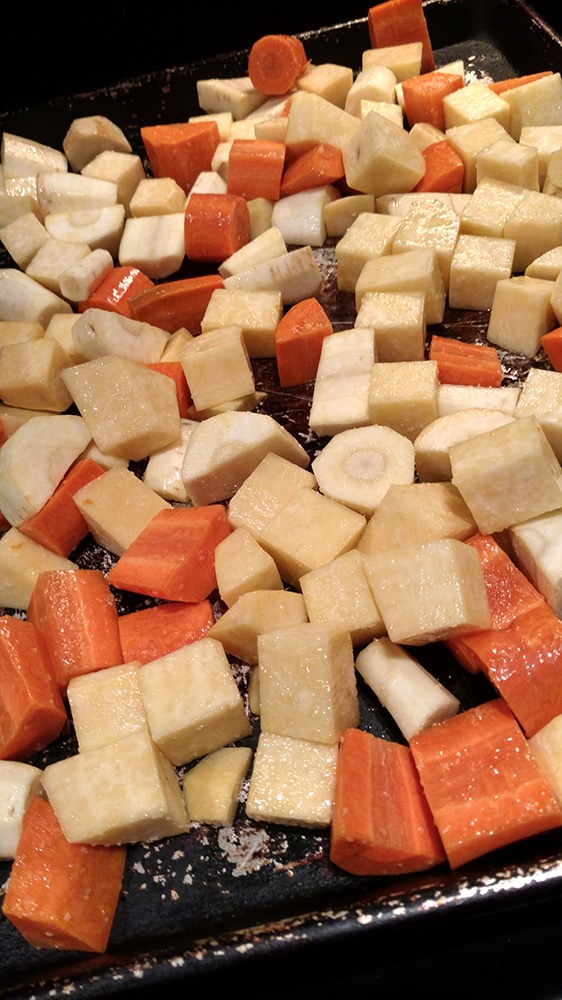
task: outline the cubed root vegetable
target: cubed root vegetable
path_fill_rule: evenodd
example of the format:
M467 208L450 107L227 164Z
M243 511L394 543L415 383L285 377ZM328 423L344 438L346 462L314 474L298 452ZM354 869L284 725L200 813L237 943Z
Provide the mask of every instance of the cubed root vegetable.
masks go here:
M54 680L64 692L71 677L121 663L122 657L116 603L101 569L77 569L73 570L46 570L38 575L31 597L27 613L28 619L35 624L45 638Z
M89 531L88 526L74 501L74 494L81 488L103 473L104 469L92 459L81 459L74 464L42 508L34 515L21 524L20 530L28 537L61 556L68 556Z
M516 721L503 700L498 698L431 727L411 739L410 745L423 787L444 846L450 866L454 869L482 855L520 839L558 827L562 824L562 811L531 753Z
M150 163L154 177L171 177L187 194L200 173L211 169L212 159L220 140L218 125L213 118L202 121L141 127L141 135Z
M132 316L139 321L148 323L172 333L183 327L195 336L201 332L201 322L206 311L213 292L217 289L223 287L223 279L217 274L181 279L156 286L134 296L129 303Z
M416 41L422 43L422 51L421 72L426 73L435 69L435 65L430 38L425 17L422 6L422 0L388 0L368 9L368 25L371 47L376 48L398 45Z
M216 586L214 552L218 543L230 533L231 529L227 521L225 508L217 503L208 506L164 509L155 515L146 527L127 549L108 574L109 583L121 589L171 601L197 602L205 600Z
M208 600L194 603L170 602L132 612L119 618L119 626L124 662L138 661L142 664L161 657L185 645L203 638L214 623L212 607Z
M274 335L279 380L282 387L289 387L303 383L315 377L319 361L324 338L333 332L332 325L325 311L316 298L307 298L292 306L279 322Z
M336 769L336 783L331 832L330 858L338 867L357 875L391 875L429 869L445 860L445 854L420 783L410 750L407 746L379 738L357 729L349 729L343 734L340 744Z
M281 181L285 160L285 143L273 140L235 139L232 145L228 162L227 192L231 194L238 195L248 200L256 198L266 198L275 202L280 197Z
M51 677L47 648L42 635L31 622L6 615L0 618L0 759L25 759L46 746L60 734L67 717L61 696Z
M67 843L53 810L47 800L37 796L31 800L23 820L22 831L2 907L2 912L32 946L39 948L73 949L91 952L103 952L107 946L120 894L126 857L126 848L117 846L106 847Z
M443 105L443 97L465 86L462 76L436 71L405 79L402 84L405 113L410 127L417 123L426 122L443 132L445 131L445 115Z
M552 75L552 70L547 70L535 73L493 82L488 85L490 90L499 95L514 88L525 85L543 77Z
M562 372L562 325L541 337L541 344L553 367L558 372Z
M482 385L492 387L498 387L502 385L503 372L497 351L492 345L480 344L473 344L445 337L434 335L431 339L429 350L429 359L437 362L440 384Z
M194 192L189 199L185 212L185 223L184 228L186 256L195 261L221 263L250 241L250 220L248 206L244 198L233 194L201 194Z
M176 394L178 405L179 417L186 419L189 417L189 412L193 402L182 365L179 361L159 361L161 362L150 363L148 367L167 376L173 380L176 390Z
M450 142L446 139L431 144L421 151L425 162L425 173L413 190L417 192L436 192L456 194L463 191L465 168L463 160Z
M306 53L302 42L294 36L283 34L269 34L261 37L251 47L248 64L248 74L255 89L266 95L282 95L290 91L304 72L308 63Z
M310 188L333 184L344 177L343 157L340 149L328 143L318 143L309 150L303 153L289 164L286 168L281 183L281 196L288 196Z
M78 309L80 313L92 308L98 308L116 312L127 317L133 317L130 307L130 299L154 287L154 282L136 267L120 265L114 268L109 274L89 296L86 300L80 303Z

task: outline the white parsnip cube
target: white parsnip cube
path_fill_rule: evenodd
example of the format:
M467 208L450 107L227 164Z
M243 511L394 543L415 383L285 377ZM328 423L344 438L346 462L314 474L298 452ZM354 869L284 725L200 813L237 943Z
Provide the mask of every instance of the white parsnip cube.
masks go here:
M393 71L386 66L375 63L368 67L363 67L355 78L353 83L348 92L344 108L350 114L359 117L360 105L363 100L390 103L395 103L395 90L397 79Z
M524 188L493 178L485 178L479 182L460 216L460 230L462 234L499 238L503 237L505 224L508 218L526 193Z
M0 607L27 610L33 589L39 573L45 570L74 570L78 568L75 563L54 553L45 547L29 538L13 526L0 537Z
M392 70L399 82L413 76L419 75L421 70L422 43L418 41L378 47L364 50L362 54L362 68L368 68L373 65L383 65Z
M141 178L130 200L129 209L131 216L137 218L148 216L154 216L176 214L182 212L186 203L186 195L182 188L171 178L150 178Z
M68 356L72 365L80 364L87 359L75 348L73 337L73 328L77 318L75 313L55 313L49 321L45 330L45 337L55 339Z
M375 213L375 200L374 195L362 194L344 196L329 202L324 206L323 215L328 237L342 238L360 214L365 213Z
M531 359L540 349L542 336L557 326L556 317L551 305L551 297L555 282L521 275L497 281L491 310L487 333L488 341L499 347Z
M241 326L226 325L220 328L209 330L186 344L182 352L180 360L195 407L198 411L252 393L255 388L253 373Z
M58 171L66 174L68 167L67 159L64 153L59 149L4 131L0 151L0 157L2 164L4 179L32 177L43 171Z
M90 531L97 543L119 557L147 525L157 512L170 505L126 467L117 467L106 471L78 490L74 496L74 501L88 525Z
M33 212L26 212L0 228L0 240L16 264L24 270L30 262L43 243L47 240L49 235L46 229Z
M180 437L168 446L152 453L146 466L143 476L143 483L166 500L187 503L188 497L181 476L184 456L189 438L198 421L181 418L180 423Z
M49 765L43 773L43 786L67 839L72 842L110 845L140 841L150 842L185 832L189 825L180 786L172 765L154 744L146 730L141 729L122 738L114 743L90 749Z
M146 176L142 162L139 156L130 152L106 149L100 152L82 168L81 172L84 176L95 177L111 181L117 184L118 196L119 203L129 212L131 199L140 184Z
M363 298L357 315L356 322L358 327L367 327L373 330L375 337L376 360L382 362L401 361L420 361L424 359L426 334L425 303L425 294L421 292L368 292Z
M389 638L397 644L420 645L490 627L491 620L482 570L478 553L471 547L455 539L445 538L414 545L385 550L364 558L376 601L386 626Z
M275 258L287 252L285 241L279 229L270 224L265 230L261 232L219 265L218 270L223 278L255 266L264 262ZM266 199L256 199L262 202Z
M349 330L338 331L323 340L314 386L309 421L310 428L320 436L331 436L351 427L366 426L370 421L368 407L368 395L372 368L376 358L374 329L356 327Z
M446 129L460 126L485 119L494 119L508 131L510 122L510 109L508 103L500 96L495 94L487 85L480 81L469 82L465 87L443 97L443 107Z
M44 222L49 236L60 241L87 245L91 251L102 249L108 252L112 257L116 257L124 227L125 217L125 208L120 204L100 208L85 210L46 214Z
M357 655L356 669L394 719L403 735L407 740L430 726L458 714L460 701L400 646L384 636L374 640Z
M114 205L118 202L117 184L110 181L74 173L64 174L56 171L40 173L37 178L37 199L43 216L63 212L88 211Z
M362 645L385 633L385 627L368 582L362 558L358 550L353 549L320 568L313 570L301 577L300 584L309 620L313 623L331 624L349 630L354 647Z
M80 752L115 742L128 734L142 730L148 731L148 725L141 696L138 677L139 661L110 667L73 677L69 683L67 692L72 718Z
M295 193L281 198L275 202L272 212L272 225L279 229L286 244L298 246L321 247L325 241L326 235L323 213L326 204L341 197L339 191L332 185L323 185Z
M373 367L369 392L369 415L372 423L387 425L413 442L423 428L438 417L437 395L439 384L437 363L432 361L401 361L378 363Z
M72 309L69 303L26 274L14 268L0 269L0 320L38 322L44 329L54 314L62 312L71 313Z
M548 164L553 153L562 149L562 124L558 125L531 125L522 127L519 141L521 145L527 145L537 149L539 160L539 185L542 191L544 185Z
M337 747L309 741L262 733L259 738L246 805L246 813L252 820L316 828L329 826L331 820L335 787L335 772L337 757Z
M0 351L0 396L6 404L38 410L46 410L62 414L71 404L71 398L60 374L63 369L71 364L71 360L57 341L51 338L42 337L41 339L19 343L8 344Z
M183 780L183 792L189 817L192 822L205 823L225 827L233 824L243 784L253 753L249 747L224 747L209 754L187 772Z
M356 548L361 554L368 555L404 545L418 545L431 540L448 537L463 541L476 532L476 524L458 490L449 482L437 482L429 483L415 482L407 485L392 484L369 520Z
M510 527L508 534L516 563L545 599L558 618L562 617L562 511L554 510Z
M156 280L167 277L176 272L180 267L185 255L184 228L184 213L180 212L170 214L127 219L119 247L119 264L136 266L149 277Z
M373 194L377 197L387 193L412 191L425 173L425 161L418 147L405 130L385 117L371 111L359 124L342 149L346 179L349 186L360 192Z
M296 81L296 89L315 94L319 97L343 109L348 92L353 82L353 70L347 66L331 63L320 63L316 65L309 65L308 70Z
M516 410L516 417L536 416L558 460L562 462L562 372L530 368L520 394Z
M562 201L556 197L536 191L527 191L506 220L503 232L503 237L517 241L513 267L515 272L523 272L532 261L543 253L562 244Z
M253 666L258 664L258 638L263 632L278 628L307 622L307 615L303 595L281 589L274 590L259 590L243 593L209 630L206 635L221 642L227 653Z
M538 151L530 146L526 146L507 140L500 139L478 153L476 161L476 175L477 185L486 177L491 177L532 190L539 190L539 174Z
M251 727L245 713L243 701L229 666L226 654L220 642L206 637L142 665L139 669L139 683L150 730L155 743L174 765L184 764L249 735Z
M273 559L259 544L252 534L244 526L235 529L216 546L215 553L215 568L219 593L221 598L228 607L232 606L242 594L260 590L280 590L283 586L279 573Z
M376 213L372 211L366 211L357 216L335 247L337 270L337 283L340 291L354 292L357 280L365 264L371 258L391 254L394 237L400 225L400 220L394 217Z
M469 193L473 192L476 186L476 159L479 152L489 146L498 139L509 140L509 132L494 118L487 117L482 119L451 127L446 129L446 137L451 143L464 162L465 170L463 186L463 191Z
M39 793L42 774L41 769L30 764L18 761L0 760L0 859L5 860L14 859L21 832L23 818L29 802L32 796Z
M562 506L562 474L559 463L536 417L528 415L450 447L452 480L461 493L482 533L493 533Z
M261 532L272 517L302 488L315 488L316 482L314 475L306 468L274 452L269 452L246 479L231 499L228 509L228 520L233 528L244 527L255 537L259 539Z
M17 343L23 343L41 339L45 332L39 323L34 322L12 321L0 321L0 350L7 345Z
M448 290L451 262L456 246L460 229L460 222L458 214L438 200L427 199L413 205L401 222L394 236L392 250L394 254L421 248L434 248L446 291Z
M131 154L131 147L123 131L107 117L100 115L94 115L75 118L72 122L63 140L63 149L73 170L78 171L82 170L86 164L103 151L116 151L126 154Z
M557 715L530 738L528 742L530 750L559 803L562 804L562 715Z
M559 71L505 92L504 97L510 108L509 132L515 140L519 140L523 128L537 126L558 126L562 124L562 81Z
M513 417L497 409L476 408L458 411L440 416L422 430L414 442L416 469L420 482L449 482L452 474L449 453L449 448L460 441L473 437L509 422Z
M169 339L169 333L148 323L142 322L109 310L94 308L88 308L76 318L72 331L75 350L88 360L92 360L110 355L117 355L145 364L159 362Z
M553 249L542 254L527 266L525 273L527 276L556 281L562 269L562 246Z
M497 282L511 278L516 247L516 240L466 234L460 234L451 262L449 289L449 304L451 308L464 309L491 310Z
M241 328L246 349L250 358L267 357L275 357L275 346L274 333L283 313L281 295L280 291L268 290L262 291L237 288L220 288L213 291L201 323L202 335L219 328L236 326Z
M208 113L215 113L230 112L235 120L242 119L265 102L266 97L254 88L249 77L239 77L226 79L210 78L197 81L197 94L199 106Z
M239 288L251 290L271 290L280 291L283 305L290 305L303 299L317 295L322 287L322 276L317 262L310 246L302 246L267 261L231 275L224 279L224 288Z
M369 292L423 292L425 296L426 316L427 324L442 323L445 307L445 289L435 249L431 248L421 248L372 259L365 264L357 280L355 291L356 309L359 311L364 295Z
M61 296L60 279L62 274L75 264L89 255L91 251L89 246L82 242L76 243L49 237L41 245L27 266L26 271L27 276L40 284L57 296Z
M438 414L441 416L461 410L477 408L498 409L507 415L514 416L518 399L520 394L520 387L512 385L496 387L452 385L443 384L439 386L438 397Z
M292 95L285 142L288 148L296 155L305 152L320 142L328 142L341 150L358 125L356 118L329 101L313 93L298 90Z

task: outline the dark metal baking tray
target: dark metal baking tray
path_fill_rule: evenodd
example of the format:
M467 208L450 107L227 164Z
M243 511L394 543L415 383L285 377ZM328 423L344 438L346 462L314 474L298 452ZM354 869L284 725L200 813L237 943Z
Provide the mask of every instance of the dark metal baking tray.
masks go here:
M351 877L329 864L327 834L286 827L261 827L248 821L241 806L233 830L219 830L196 825L188 835L151 845L136 845L130 848L122 896L107 954L96 956L31 949L8 922L0 918L0 999L31 997L149 995L164 988L169 992L225 986L231 995L281 996L288 980L293 995L332 996L345 984L364 988L358 972L368 967L372 986L398 941L409 942L411 970L420 969L420 941L430 956L437 940L448 941L453 927L461 927L469 941L476 927L503 928L504 935L522 911L540 916L562 901L562 833L556 832L511 846L453 873L443 868L416 876L374 879ZM139 126L183 119L197 111L195 82L199 77L244 75L248 51L240 51L137 77L96 91L39 103L0 115L0 127L59 147L72 118L94 113L105 114L122 127L140 154ZM429 0L426 12L434 47L441 62L462 57L471 76L500 78L547 68L562 69L562 42L529 5L511 0ZM309 32L302 36L311 60L345 63L359 69L361 51L369 45L365 18ZM306 434L311 385L281 392L271 361L256 365L256 379L268 392L266 408L297 433ZM467 675L440 646L430 646L415 653L468 707L492 694L481 678ZM336 293L333 252L328 248L318 252L325 279L324 300L338 328L348 324L352 307L350 298ZM476 340L485 337L486 314L447 312L441 332ZM361 687L362 722L370 731L397 738L392 722L372 697ZM35 760L41 765L75 749L71 733ZM522 359L503 356L507 381L517 381L523 373ZM84 565L97 564L102 554L87 541L76 555ZM0 863L0 887L8 877L9 865ZM463 982L456 981L455 994L463 996ZM3 252L0 267L11 263ZM243 688L244 670L236 672Z

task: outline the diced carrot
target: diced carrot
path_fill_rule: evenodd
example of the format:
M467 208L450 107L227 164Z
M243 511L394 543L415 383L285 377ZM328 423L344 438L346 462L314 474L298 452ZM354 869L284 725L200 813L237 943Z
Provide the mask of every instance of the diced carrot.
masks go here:
M498 698L427 728L409 742L425 793L446 851L450 866L454 869L482 855L523 838L558 827L562 824L562 811L531 753L519 726L504 701Z
M382 739L357 729L349 729L342 735L338 754L331 834L330 857L335 864L349 872L360 875L390 875L425 870L445 861L445 855L417 774L411 752L407 746Z
M126 847L69 843L64 836L52 807L46 799L36 795L31 800L24 816L21 834L2 906L2 912L33 947L78 950L100 953L106 950L120 895L126 858Z
M225 508L217 503L209 506L164 509L157 513L110 570L108 580L114 586L124 590L172 601L197 602L205 600L216 587L214 554L217 544L230 533Z
M420 192L461 193L463 189L465 170L464 162L449 140L445 139L425 147L422 152L425 162L425 174L413 190Z
M497 350L489 344L470 344L463 341L434 335L430 341L429 359L437 361L439 380L442 384L458 384L497 387L501 386L503 374Z
M183 646L203 638L214 623L212 607L208 599L195 603L171 602L142 609L119 617L119 625L124 661L128 662L136 660L145 663L158 658Z
M131 298L145 291L154 287L154 282L136 267L120 265L115 267L103 280L87 299L79 304L79 313L91 308L97 308L116 312L127 317L131 318L130 302Z
M116 603L101 569L78 569L73 570L46 570L39 573L30 600L27 616L39 629L45 638L54 680L64 693L71 677L123 663Z
M489 89L499 95L507 91L526 84L533 82L547 76L552 75L553 70L546 70L518 77L505 79L488 84Z
M194 335L201 333L201 322L214 289L223 288L223 279L217 274L180 279L156 286L135 296L130 300L130 307L133 318L153 325L172 333L184 326Z
M46 644L42 635L32 622L5 615L0 618L0 759L24 759L41 750L60 734L67 717L60 693L52 678Z
M422 0L387 0L368 9L368 25L371 47L383 47L397 45L412 42L422 42L422 53L421 72L426 73L435 69L435 63L425 15L422 6Z
M174 381L176 389L176 393L180 418L188 418L189 414L189 409L192 405L192 399L182 365L179 361L161 361L148 364L147 367L166 375Z
M345 174L341 150L327 143L319 143L296 158L285 170L281 184L281 195L286 196L318 186L333 184L343 178Z
M308 61L303 43L295 36L284 34L270 34L260 37L251 47L248 64L248 74L255 89L266 95L282 95L289 92L306 69Z
M315 377L319 361L323 339L333 332L332 325L324 309L316 298L308 298L297 303L288 310L279 322L274 335L278 373L281 386L286 387L301 384Z
M260 197L275 201L279 199L281 182L285 161L286 146L283 142L271 140L243 139L234 139L229 155L227 187L228 193L240 196L248 200Z
M200 173L211 169L212 160L220 139L218 125L214 119L140 127L141 137L145 147L154 177L171 177L187 194Z
M492 628L499 629L507 627L516 617L544 604L544 598L515 564L492 536L478 533L469 538L466 543L475 548L479 555L482 568L488 603L492 619Z
M250 238L250 220L248 206L246 200L238 195L230 194L193 193L188 201L185 213L185 252L187 257L195 261L208 262L222 262L248 242Z
M541 337L541 344L554 369L558 372L562 372L562 325Z
M460 75L433 71L408 78L402 82L405 115L410 127L417 123L425 122L433 125L441 131L445 132L445 116L443 106L444 97L464 87L464 80Z
M28 537L61 556L67 557L88 533L89 529L86 522L74 501L74 496L77 491L104 472L103 467L90 458L76 461L64 478L60 482L55 491L39 511L20 525L20 531Z

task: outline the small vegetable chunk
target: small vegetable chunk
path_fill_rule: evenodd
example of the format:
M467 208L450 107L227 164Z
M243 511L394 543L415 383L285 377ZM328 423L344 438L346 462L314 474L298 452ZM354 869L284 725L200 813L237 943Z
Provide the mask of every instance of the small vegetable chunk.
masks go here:
M14 859L21 834L23 819L32 796L39 793L42 774L41 769L24 762L8 760L0 762L0 859Z
M306 68L308 61L302 41L294 36L282 34L271 34L260 37L251 47L248 64L248 73L254 87L263 94L272 95L283 95L292 89Z
M329 826L332 815L337 754L337 747L301 739L262 733L258 742L245 812L253 820L316 828Z
M242 784L251 760L252 752L248 747L224 747L206 756L185 775L183 782L183 791L190 821L223 826L232 826L238 804Z

